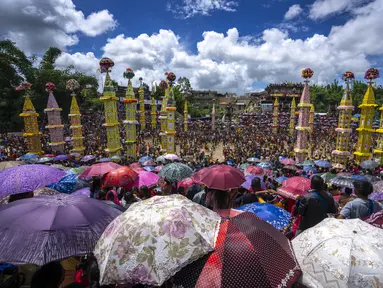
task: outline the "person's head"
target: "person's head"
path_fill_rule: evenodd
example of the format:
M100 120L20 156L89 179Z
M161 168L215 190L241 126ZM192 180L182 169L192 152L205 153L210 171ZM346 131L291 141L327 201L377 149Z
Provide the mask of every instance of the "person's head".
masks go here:
M141 197L146 199L150 198L150 195L149 190L147 186L142 186L140 189L140 195Z
M133 193L131 192L127 192L124 197L125 202L128 204L130 204L134 202L134 200Z
M371 183L366 181L355 181L354 184L355 193L359 198L363 198L367 199L369 195L373 192L373 187Z
M64 276L65 272L63 268L60 263L61 262L55 261L49 263L44 265L37 270L32 277L31 284L31 288L58 288L64 280Z
M229 202L228 191L214 190L212 194L211 203L212 201L212 207L214 211L224 209L228 209L229 207Z
M322 191L324 187L324 182L323 178L317 175L314 175L311 179L311 189L318 191Z
M106 198L106 192L102 190L98 193L98 199L101 200L105 200Z
M348 187L347 186L344 190L344 194L348 195L349 197L352 193L352 189Z
M178 194L185 195L185 188L183 187L179 187L177 190L177 192Z
M109 191L106 195L106 200L113 201L114 202L115 201L115 197L113 192L111 191Z
M257 177L256 177L252 179L251 183L251 187L254 193L255 192L260 191L261 189L261 182L259 178Z
M9 198L8 203L9 203L19 200L29 198L33 198L34 195L33 192L24 192L26 193L21 193L10 195Z

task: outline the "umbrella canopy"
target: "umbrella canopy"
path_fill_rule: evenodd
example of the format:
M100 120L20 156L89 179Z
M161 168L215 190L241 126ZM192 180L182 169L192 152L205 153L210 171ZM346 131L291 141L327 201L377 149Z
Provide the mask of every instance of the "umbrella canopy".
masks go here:
M208 188L222 190L228 190L240 187L246 180L243 173L240 170L227 165L219 165L211 167L202 174L200 179L201 183L205 184Z
M179 157L175 154L168 154L164 155L164 157L166 160L175 161L179 160Z
M57 191L47 187L41 187L34 191L33 192L33 196L46 195L55 195L59 193ZM0 200L0 204L8 204L9 200L10 197L8 196L4 197L3 196Z
M0 171L5 169L15 167L20 166L24 164L22 161L7 161L3 162L0 162Z
M197 184L193 179L193 178L189 177L191 178L186 178L179 181L178 184L178 188L183 187L185 191L186 192L188 188L192 186L193 185Z
M383 229L383 210L382 210L378 212L373 214L366 219L364 220L368 223L376 227Z
M106 187L120 187L125 185L131 182L134 182L137 177L138 174L132 169L128 167L124 166L114 170L113 170L109 172L104 176L103 181L103 186Z
M8 196L10 195L27 192L31 192L37 189L58 181L67 174L63 171L46 165L34 164L29 165L24 165L10 168L0 171L0 197Z
M94 160L96 157L92 155L88 155L84 156L81 160L81 162L88 162Z
M113 156L110 158L113 162L120 162L121 161L121 157L117 155Z
M331 184L339 187L343 187L354 188L354 186L353 184L355 180L350 177L338 176L335 177L330 180L330 182Z
M156 166L156 164L153 160L149 160L144 162L141 164L144 166Z
M298 165L300 166L314 166L315 164L315 162L311 160L307 160L303 161L303 162Z
M261 187L262 189L266 189L266 186L264 182L263 181L263 177L256 175L250 174L245 176L246 181L240 185L242 186L240 187L246 188L244 189L250 190L252 181L255 178L259 178L261 182Z
M315 165L319 167L326 168L331 168L332 166L333 165L329 162L325 160L318 160L314 161Z
M53 158L56 156L53 154L46 154L44 155L42 156L44 157L49 158Z
M47 157L43 157L39 159L38 162L41 163L46 163L50 162L54 160L54 158Z
M158 173L162 170L163 166L162 165L158 165L160 166L156 166L154 169L154 172Z
M373 191L376 192L383 192L383 180L381 181L380 181L372 183L373 187Z
M84 178L93 177L102 176L107 173L113 170L120 168L121 166L113 162L108 162L104 163L101 163L95 164L87 168L80 176L80 178Z
M374 169L378 167L379 165L378 163L372 160L365 160L367 161L363 161L360 165L363 169Z
M358 175L352 175L351 178L356 181L367 181L368 183L368 178L364 177L366 176L360 175L356 174Z
M382 179L379 177L374 176L370 175L364 175L364 177L368 179L366 180L373 183L381 181Z
M272 168L272 164L269 162L262 162L257 165L258 166L264 169L270 169Z
M287 158L284 159L280 161L280 162L285 165L295 165L296 163L293 159Z
M203 168L196 172L192 177L196 183L202 184L201 183L201 176L210 169L210 167L207 167Z
M133 163L128 166L133 169L142 168L142 164L137 162Z
M98 239L109 223L121 213L118 210L111 208L100 201L91 198L60 194L48 196L40 196L32 198L19 200L4 206L0 211L0 262L19 264L24 264L28 263L35 264L40 266L52 261L66 258L71 256L86 254L92 252Z
M285 210L278 207L274 205L266 203L252 203L250 204L244 205L236 209L256 214L259 218L265 221L275 227L276 229L281 230L288 226L290 222L291 218L291 214Z
M300 169L295 165L287 165L282 168L289 170L294 171L296 171Z
M155 167L151 166L146 166L142 168L145 170L151 172L155 172Z
M79 167L77 168L72 168L68 171L70 171L76 174L80 174L84 172L85 171L87 167Z
M331 218L327 218L317 225L310 229L306 230L300 234L291 242L297 259L302 270L303 274L301 281L306 287L338 287L342 288L353 287L379 287L373 283L383 283L383 252L382 248L383 230L366 223L359 219L352 219L342 220Z
M36 162L39 158L39 156L35 154L31 153L27 153L29 154L26 154L20 157L20 160L25 161L32 160L36 160Z
M90 197L91 192L89 187L85 187L87 188L83 188L72 193L71 195L83 195L89 197Z
M164 163L166 160L164 156L163 155L156 158L156 162L159 162Z
M332 173L328 172L323 174L319 177L323 177L322 178L326 183L330 182L330 180L336 177L336 175Z
M70 172L59 181L55 183L48 185L48 187L62 193L70 194L75 191L84 187L90 186L87 182L83 180L78 178L78 175L72 172Z
M314 174L318 172L317 168L313 166L311 166L305 165L304 167L303 165L303 170L307 173L312 173Z
M65 161L69 159L68 156L64 155L59 155L55 157L54 160L59 161Z
M164 166L159 173L159 176L163 177L171 182L176 182L186 178L190 177L194 174L193 173L192 169L188 166L184 164L180 163L171 163Z
M104 163L109 162L112 160L109 158L102 158L97 161L100 163Z
M311 183L309 179L302 177L297 176L299 177L294 177L290 178L282 183L282 187L278 188L277 192L281 195L288 198L294 199L298 196L302 196L308 193L308 192L311 188Z
M247 161L251 163L258 163L262 161L260 159L255 157L250 157L252 158L248 158Z
M281 184L285 181L289 179L290 178L283 176L281 176L275 179L275 181L279 183L280 184Z
M152 187L150 186L156 185L160 177L156 174L155 173L143 170L135 172L138 174L133 186L140 188L143 186Z
M148 156L144 156L140 158L139 161L141 163L145 163L143 162L153 160L152 157Z
M82 155L81 154L76 152L72 152L71 154L70 152L70 156L74 157L75 158L80 158Z
M94 254L97 259L100 271L100 284L116 284L137 283L160 286L181 268L205 255L214 249L221 219L218 214L189 200L181 195L172 195L170 196L156 196L144 201L137 202L130 206L126 212L116 219L108 226L98 242L95 249Z
M246 174L244 175L252 174L256 175L263 176L265 172L264 171L261 167L253 166L249 166L251 167L246 168L244 173Z
M185 267L172 278L173 287L196 288L210 287L219 288L234 287L249 288L260 287L264 288L281 287L291 287L301 274L300 269L295 259L289 240L280 232L267 223L260 219L255 215L251 213L245 212L223 222L220 227L217 243L213 252L201 258Z
M248 164L250 163L245 163L240 165L240 170L244 171L245 170L252 165Z

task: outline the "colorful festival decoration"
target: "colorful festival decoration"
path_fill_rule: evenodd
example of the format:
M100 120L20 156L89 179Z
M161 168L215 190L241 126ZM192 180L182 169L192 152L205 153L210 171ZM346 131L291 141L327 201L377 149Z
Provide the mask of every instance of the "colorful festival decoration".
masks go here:
M160 118L160 129L161 147L163 152L166 152L167 146L166 128L167 126L167 112L166 110L168 97L169 95L169 89L168 80L167 78L165 82L163 79L160 83L160 87L163 89L165 94L162 100L160 115L159 120ZM165 76L167 76L169 72L165 72Z
M279 113L279 104L278 97L276 97L275 100L273 107L273 119L272 132L276 134L277 132L278 134L279 124L279 117L278 119Z
M371 151L372 141L372 134L375 130L372 128L375 109L378 105L375 103L375 99L374 92L372 86L372 80L379 77L379 71L374 68L370 68L365 74L365 79L369 80L368 88L365 94L361 105L357 107L361 109L359 128L355 129L358 131L358 139L356 151L354 154L356 157L356 161L358 165L365 160L370 159L372 155Z
M144 93L143 78L141 77L139 78L140 84L140 86L138 90L139 96L139 118L141 132L142 131L146 129L146 125L144 99Z
M338 107L339 113L338 128L334 130L337 132L336 149L332 152L334 165L338 164L342 165L346 165L349 156L350 156L349 148L349 143L350 135L352 131L351 126L352 111L354 110L354 106L352 105L352 101L350 85L351 81L355 78L353 72L345 72L342 78L346 83L346 88L344 92L344 95Z
M188 101L186 97L185 96L184 107L184 131L187 132L188 130Z
M65 144L63 132L63 128L64 126L61 121L61 113L59 113L63 110L59 107L57 102L52 92L57 88L55 84L51 82L47 82L45 86L46 89L49 93L47 107L44 111L46 112L48 119L48 124L45 128L49 129L50 141L49 145L51 146L52 152L57 153L55 154L60 154L64 152L64 144Z
M81 119L81 115L79 107L76 99L76 95L75 90L80 89L80 84L74 79L69 79L66 84L66 89L71 91L72 101L71 100L70 112L69 116L71 124L70 128L72 132L72 138L71 138L73 146L72 153L77 153L82 154L85 149L83 145L83 139L84 139L82 131Z
M376 131L379 135L378 137L377 146L375 150L374 149L374 154L376 154L378 156L379 160L379 165L383 165L383 104L382 107L379 108L380 114L380 124L379 129L376 130Z
M132 157L130 158L136 159L137 155L136 148L136 133L138 123L136 119L137 102L138 102L135 96L131 80L135 75L132 69L128 68L124 73L123 76L128 79L128 83L125 98L122 102L125 103L126 111L126 118L123 122L125 125L126 134L127 154L127 158Z
M314 106L315 105L311 104L309 118L309 122L310 132L311 134L314 130L314 119L315 111Z
M296 102L295 97L292 97L292 100L290 108L290 115L289 132L290 136L292 136L294 135L295 127L295 118L296 106Z
M213 99L212 115L212 130L215 131L216 113L216 99Z
M29 91L31 84L27 82L23 82L15 89L18 91L25 90L25 102L24 100L23 112L19 116L24 118L24 126L25 131L23 135L27 140L28 152L33 154L42 155L43 153L40 138L41 132L39 131L37 118L39 115L35 110L35 109L30 98Z
M156 101L154 97L154 95L156 91L156 87L153 83L152 87L151 104L151 127L152 129L156 129L157 127L157 108Z
M172 72L170 72L167 76L168 83L170 88L169 93L166 110L167 112L167 124L166 129L167 153L175 153L175 136L176 132L175 125L175 111L176 113L175 101L173 91L173 83L176 79L176 75Z
M106 75L103 93L100 99L104 104L104 108L105 122L102 126L106 127L107 137L107 147L105 150L105 152L109 153L109 156L115 156L120 154L121 147L120 146L120 140L119 125L117 111L117 103L118 99L116 96L115 90L111 79L109 73L114 65L114 63L110 58L104 57L99 61L100 69L101 73L106 73Z
M309 115L311 107L310 100L310 92L308 84L310 78L313 76L314 72L309 68L302 70L302 76L305 80L304 89L298 106L300 109L299 113L298 126L296 126L297 133L297 137L295 149L294 149L296 157L296 162L300 163L304 161L308 152L308 137L310 132L309 121Z

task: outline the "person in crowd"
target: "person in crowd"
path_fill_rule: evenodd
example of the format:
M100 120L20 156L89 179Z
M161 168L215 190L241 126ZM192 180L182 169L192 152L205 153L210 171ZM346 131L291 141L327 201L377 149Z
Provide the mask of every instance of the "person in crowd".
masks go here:
M139 194L141 199L144 200L149 199L151 197L148 187L144 185L145 186L141 186Z
M354 200L355 198L352 194L353 190L351 188L347 187L346 187L342 193L340 194L338 202L339 202L339 207L342 208L349 202Z
M120 200L119 202L118 196L116 191L112 189L113 190L109 190L106 195L106 200L111 201L117 205L120 205Z
M31 286L31 288L59 288L62 282L64 281L65 273L65 272L59 261L54 261L44 265L37 270L32 277Z

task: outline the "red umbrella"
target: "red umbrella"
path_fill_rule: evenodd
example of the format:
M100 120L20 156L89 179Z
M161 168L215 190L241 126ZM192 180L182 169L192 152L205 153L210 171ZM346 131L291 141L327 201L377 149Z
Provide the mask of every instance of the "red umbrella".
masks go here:
M53 154L46 154L42 157L53 158L56 156Z
M106 187L118 187L123 186L131 182L134 182L138 174L132 169L128 167L125 166L111 171L104 176L103 182L103 186Z
M197 183L201 184L201 177L203 174L204 173L210 169L210 167L206 167L199 170L199 171L194 174L191 178Z
M264 171L261 167L255 166L250 166L245 169L245 173L246 175L251 174L256 175L263 176L265 172Z
M113 162L104 162L106 163L101 163L95 164L87 168L79 177L82 178L94 177L98 176L102 176L107 173L111 171L121 167L121 166Z
M188 188L195 184L196 184L196 183L193 178L187 178L180 180L178 183L178 188L183 187L186 192Z
M281 161L280 162L285 165L295 165L296 162L292 159L288 158L285 159Z
M232 167L228 165L218 165L214 166L202 173L200 180L202 184L206 185L208 188L222 190L228 190L240 187L246 180L243 173L238 169Z
M380 211L371 215L372 216L367 217L367 219L364 219L366 222L376 227L381 228L383 229L383 210L381 211Z
M280 232L271 225L261 220L255 215L251 213L245 212L223 222L220 227L217 240L214 251L188 265L178 272L171 280L174 286L188 288L205 288L236 287L247 288L260 287L264 288L285 287L291 287L294 283L302 274L298 264L295 259L289 240Z
M308 193L308 192L311 188L311 184L309 179L303 177L297 176L298 177L293 177L286 180L282 183L282 187L278 188L277 192L281 195L288 198L294 199L298 196L302 196Z

